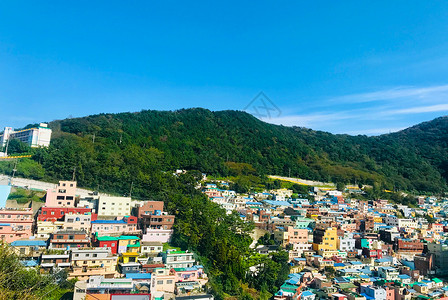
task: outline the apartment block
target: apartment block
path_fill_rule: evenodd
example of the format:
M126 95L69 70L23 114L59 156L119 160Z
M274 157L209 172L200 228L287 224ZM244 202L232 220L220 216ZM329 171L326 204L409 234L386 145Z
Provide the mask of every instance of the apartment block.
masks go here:
M16 240L21 239L28 238L32 235L33 219L33 211L30 209L4 209L0 209L0 239L6 242L10 243Z
M98 216L129 216L131 213L131 197L125 197L105 196L101 195L99 199L98 204Z
M59 181L59 182L56 188L47 190L46 198L46 202L45 207L75 207L76 192L76 188L77 184L76 181Z
M71 249L71 271L69 274L69 278L77 278L80 280L88 279L90 275L91 276L103 276L106 278L113 278L117 274L115 270L116 267L117 257L112 256L110 249L106 248L81 248L79 249Z

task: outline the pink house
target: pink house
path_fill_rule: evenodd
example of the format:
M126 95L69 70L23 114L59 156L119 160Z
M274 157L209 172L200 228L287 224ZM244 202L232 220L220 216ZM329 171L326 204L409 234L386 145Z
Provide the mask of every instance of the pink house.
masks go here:
M288 229L288 239L290 244L302 243L304 244L308 243L308 230L306 229L302 229L296 228L289 226Z
M76 181L59 181L58 186L54 189L48 189L46 196L46 202L45 207L75 207L76 188L77 184Z
M0 209L0 238L4 241L10 243L16 240L30 237L32 235L33 217L33 213L32 209Z
M201 285L205 285L207 283L208 279L206 274L203 270L202 266L196 266L189 268L185 268L173 269L174 271L175 278L175 282L192 281L196 281L200 283Z
M169 242L170 241L173 230L169 229L148 229L146 235L145 233L142 237L142 241L160 242L165 243Z

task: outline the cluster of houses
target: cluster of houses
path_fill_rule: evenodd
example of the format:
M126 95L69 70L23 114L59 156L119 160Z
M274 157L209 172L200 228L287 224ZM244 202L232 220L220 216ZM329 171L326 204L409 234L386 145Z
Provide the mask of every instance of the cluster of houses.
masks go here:
M361 198L362 190L354 188L348 193L325 188L311 188L309 194L293 197L293 190L281 189L249 194L239 194L228 189L228 183L220 181L206 184L203 192L229 212L237 211L244 220L253 221L256 226L256 236L252 246L258 253L267 255L280 250L289 252L291 273L274 297L275 300L292 299L377 300L439 299L448 297L448 286L441 278L448 276L448 223L445 212L448 208L448 199L437 199L433 197L418 197L418 207L412 207L391 203L387 200L376 200L368 201L355 199ZM257 238L267 234L273 242L266 245L256 243ZM360 197L352 197L358 193Z
M46 191L45 205L34 211L30 208L1 208L0 213L0 238L11 245L12 249L18 254L26 267L37 267L43 272L55 274L62 271L67 272L69 279L74 278L78 279L75 286L74 299L113 299L118 295L133 295L139 299L212 299L203 292L208 279L203 267L196 261L194 253L169 248L169 243L172 233L175 216L164 212L164 201L134 201L129 197L119 197L92 193L82 197L77 194L76 181L60 181L55 188Z

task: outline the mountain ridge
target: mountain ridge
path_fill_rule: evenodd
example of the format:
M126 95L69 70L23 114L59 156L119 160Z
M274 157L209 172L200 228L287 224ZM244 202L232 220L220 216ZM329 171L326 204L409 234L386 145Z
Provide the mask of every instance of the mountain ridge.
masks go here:
M179 169L197 170L219 176L234 176L241 172L242 164L247 164L243 173L248 176L283 175L321 181L348 183L378 184L388 189L395 190L441 192L446 189L448 174L448 117L445 116L413 126L398 132L376 136L336 134L299 127L291 127L266 123L245 112L232 110L212 111L200 107L173 111L144 110L131 113L101 114L49 122L53 132L53 140L49 149L39 149L32 158L43 170L44 176L54 179L72 177L73 167L77 168L77 176L83 186L92 187L103 184L110 187L115 191L123 192L129 188L112 182L116 180L130 184L133 180L137 182L137 189L143 195L149 194L145 190L151 176L158 176L158 172Z

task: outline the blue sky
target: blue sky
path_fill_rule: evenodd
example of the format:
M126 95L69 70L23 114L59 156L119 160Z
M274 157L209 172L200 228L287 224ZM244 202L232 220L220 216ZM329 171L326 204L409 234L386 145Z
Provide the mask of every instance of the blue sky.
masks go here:
M243 110L261 90L278 109L278 113L263 120L278 124L303 126L338 133L374 135L398 130L448 113L448 1L273 1L243 2L239 1L129 1L53 1L2 1L0 5L0 126L21 127L29 123L107 112L139 111L143 109L171 110L190 107L202 107L214 110L232 109Z

